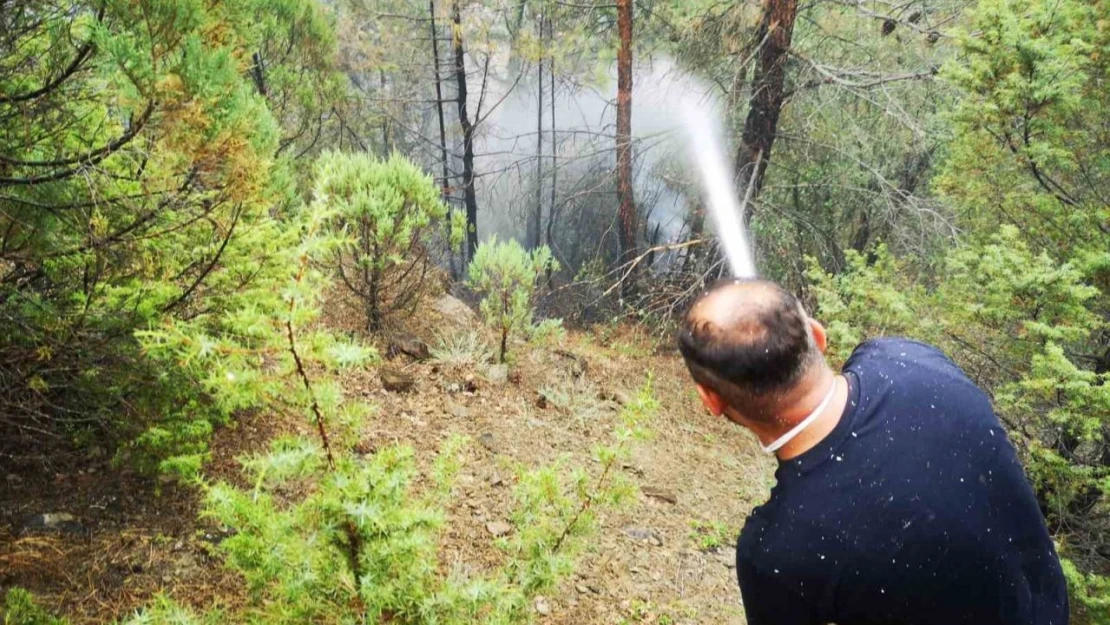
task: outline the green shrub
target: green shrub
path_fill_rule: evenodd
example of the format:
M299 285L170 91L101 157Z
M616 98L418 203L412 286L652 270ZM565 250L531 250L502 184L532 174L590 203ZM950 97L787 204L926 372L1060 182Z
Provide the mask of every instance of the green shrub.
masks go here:
M281 126L315 110L332 91L315 91L285 100L292 83L335 84L329 65L335 48L323 10L312 0L222 3L164 0L146 2L26 0L15 10L3 10L4 30L12 37L0 52L0 93L36 95L0 102L0 154L19 156L0 172L0 370L0 442L18 444L22 433L32 444L59 436L81 443L97 437L140 468L191 473L203 460L212 428L250 401L249 394L212 396L207 391L225 370L206 370L172 358L150 359L141 332L187 332L200 353L224 340L223 331L234 327L239 341L257 304L244 297L266 293L285 272L301 225L279 219L296 201L290 158L282 156L283 139L296 129ZM243 61L255 54L266 59L269 94L282 102L275 107L248 77ZM313 65L313 78L305 79L293 66Z
M22 588L12 588L7 591L4 606L4 616L3 621L4 625L67 625L67 621L53 616L36 604L31 594Z
M568 459L534 470L521 469L513 495L512 531L495 542L505 555L504 565L483 575L443 566L439 559L440 533L446 520L443 512L465 443L461 438L448 441L433 464L430 480L419 480L413 449L402 446L387 447L366 458L336 450L333 459L319 441L296 438L276 440L269 451L242 459L245 488L223 483L208 486L203 514L228 527L232 534L218 546L228 565L244 576L251 600L238 617L245 623L374 623L458 625L476 623L503 625L531 622L532 600L572 570L577 555L585 548L599 511L626 501L636 490L615 468L629 456L632 442L645 435L645 423L658 409L649 381L625 408L611 443L593 451L601 469L592 475L581 466L567 471ZM211 614L200 618L162 599L129 621L131 625L215 622Z
M315 202L326 205L334 214L333 227L343 235L343 243L335 249L335 268L345 287L361 300L370 332L379 330L384 314L413 304L433 263L429 249L446 238L448 211L430 177L408 160L396 155L383 162L366 153L328 153L320 158L316 168ZM452 234L451 247L461 244L464 229L462 212L456 212L449 230Z
M739 533L735 528L731 528L727 524L717 521L703 522L705 521L691 521L691 528L690 539L703 551L716 551L733 543Z
M328 284L328 276L314 269L316 260L328 257L340 242L324 229L333 214L317 204L290 217L286 228L263 231L272 255L266 262L256 261L254 281L224 299L221 314L199 315L187 321L178 321L137 333L147 359L199 381L205 400L185 400L196 389L186 386L173 398L181 398L179 405L168 407L164 419L137 439L131 449L141 458L150 458L154 468L185 477L194 476L207 456L207 441L212 422L227 421L235 411L251 408L308 413L314 421L327 414L333 426L356 419L358 408L343 404L342 390L333 376L324 378L314 389L305 387L302 372L315 365L325 372L359 366L377 359L374 349L346 339L313 324L320 313L320 300Z
M494 237L478 247L468 271L469 285L483 297L480 307L486 323L498 332L500 339L499 361L505 363L509 334L530 330L532 326L533 298L537 281L541 278L549 263L556 272L559 264L551 258L550 250L544 245L530 253L526 251L514 240L500 242Z
M562 319L554 318L547 318L530 328L530 340L543 344L558 344L565 338L566 334Z

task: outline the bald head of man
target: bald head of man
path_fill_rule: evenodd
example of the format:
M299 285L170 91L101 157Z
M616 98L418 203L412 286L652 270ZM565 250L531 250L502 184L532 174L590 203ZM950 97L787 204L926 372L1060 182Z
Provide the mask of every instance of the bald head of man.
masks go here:
M823 358L826 342L825 328L808 316L797 299L773 282L758 280L728 280L716 283L694 302L685 315L678 336L679 347L705 404L714 415L723 414L739 424L770 435L790 424L793 404L809 395L814 385L825 384L831 373Z

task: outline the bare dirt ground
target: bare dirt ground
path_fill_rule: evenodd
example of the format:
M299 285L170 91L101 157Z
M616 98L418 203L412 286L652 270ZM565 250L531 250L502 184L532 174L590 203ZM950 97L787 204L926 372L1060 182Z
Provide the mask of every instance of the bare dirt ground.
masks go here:
M573 575L536 604L538 624L623 623L744 623L733 567L732 542L748 511L768 496L773 465L743 431L702 411L676 352L660 347L635 326L603 326L584 332L569 332L560 345L534 346L515 342L508 379L502 380L485 365L454 365L399 356L382 365L411 375L415 385L407 392L385 391L378 367L352 373L344 378L344 392L366 399L377 408L362 430L360 446L371 450L396 442L414 446L418 458L431 458L450 435L461 434L469 438L443 537L442 562L482 569L500 562L486 524L509 520L515 466L537 466L563 457L574 466L595 466L590 449L608 438L617 423L622 401L634 395L650 371L661 409L650 425L653 437L637 444L631 461L620 467L643 491L630 505L602 517L598 532ZM218 529L197 518L196 489L153 481L110 468L106 459L82 455L39 457L11 459L0 487L0 589L20 585L75 623L99 623L126 616L161 591L194 606L235 605L243 600L241 582L209 553ZM251 414L218 434L206 479L237 479L235 456L262 448L276 433L308 427ZM436 338L473 330L424 306L390 331L434 343ZM26 518L46 512L65 512L76 519L65 530L46 533L27 531ZM695 523L725 525L724 544L715 549L693 529ZM330 322L346 326L345 313Z

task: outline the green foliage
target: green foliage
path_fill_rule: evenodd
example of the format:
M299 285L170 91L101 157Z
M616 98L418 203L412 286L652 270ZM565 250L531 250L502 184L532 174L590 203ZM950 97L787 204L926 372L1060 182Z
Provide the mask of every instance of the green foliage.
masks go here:
M225 348L240 341L253 342L251 324L277 297L265 294L282 280L302 224L275 219L297 202L286 148L299 143L292 125L327 108L334 89L303 90L294 98L292 75L312 66L320 82L334 82L334 42L319 6L311 0L250 1L212 4L186 0L30 1L3 11L2 30L11 35L0 58L0 262L0 379L0 427L34 437L55 433L79 441L99 433L124 446L120 459L132 459L140 468L192 473L203 460L213 425L224 422L233 411L254 404L258 380ZM162 334L179 334L180 358L150 358L151 340ZM223 366L207 369L195 365L217 351L227 356Z
M701 551L716 551L733 543L739 532L725 523L717 521L704 522L695 520L691 522L691 529L690 538Z
M450 246L457 249L465 232L461 213L454 213L455 222L445 228L448 211L430 177L409 161L397 155L384 162L368 154L327 153L318 161L313 201L334 211L333 228L344 236L343 244L336 248L336 270L346 287L362 300L369 331L379 330L384 314L414 304L432 262L429 250L435 246L437 234L443 239L451 232Z
M31 594L22 588L12 588L7 591L4 606L4 625L66 625L67 621L53 616L36 604Z
M528 253L514 240L500 242L494 237L478 247L468 271L469 285L483 297L480 308L487 325L497 330L500 337L499 361L505 362L509 334L532 329L533 297L537 281L543 276L548 266L557 272L558 266L546 245Z
M541 321L530 328L530 340L542 344L558 344L565 338L566 334L562 319L554 318L549 318Z
M255 260L253 281L223 299L220 314L200 314L188 320L174 321L136 334L148 359L199 381L207 401L193 400L167 412L158 427L149 429L134 442L133 450L157 463L156 468L188 477L194 474L206 457L209 421L226 421L237 410L262 407L273 410L307 412L313 404L337 426L356 420L363 412L360 406L344 404L338 382L329 378L308 390L297 377L300 369L314 364L326 372L361 366L376 359L375 350L318 328L302 334L301 328L312 327L319 313L321 295L326 291L327 276L313 268L313 260L327 258L340 243L324 227L333 214L318 204L292 215L286 227L260 233L273 251L265 263ZM289 348L296 336L296 354ZM188 387L182 393L196 392Z
M506 556L503 566L483 575L445 567L439 560L440 533L446 520L443 510L466 443L460 439L448 440L430 470L430 480L423 480L412 448L389 446L368 457L340 454L333 461L319 444L298 438L276 440L269 451L242 459L246 489L223 482L206 487L204 515L232 530L218 548L229 566L244 575L251 601L240 616L247 623L371 623L506 624L531 622L531 600L572 570L576 555L585 548L599 511L625 500L635 490L613 470L615 463L629 454L631 442L643 436L645 423L657 409L649 380L625 410L611 445L596 450L603 469L596 477L581 469L564 471L565 462L520 472L513 496L512 533L496 543ZM163 599L128 622L134 625L214 622L215 614L199 618Z
M1081 622L1093 625L1107 625L1110 621L1110 580L1106 577L1081 573L1072 562L1066 560L1062 564L1072 600L1077 604L1072 607L1084 618Z

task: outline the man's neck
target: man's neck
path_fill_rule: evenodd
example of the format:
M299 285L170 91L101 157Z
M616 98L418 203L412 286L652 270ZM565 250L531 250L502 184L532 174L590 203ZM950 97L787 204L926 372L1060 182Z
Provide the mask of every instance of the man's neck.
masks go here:
M818 409L831 390L832 396L814 420L792 439L775 452L778 460L788 460L796 457L813 448L833 431L843 414L847 403L848 387L844 377L836 374L830 369L824 367L797 397L792 399L788 405L779 410L774 426L762 431L755 432L763 445L771 444L813 414L814 410Z

